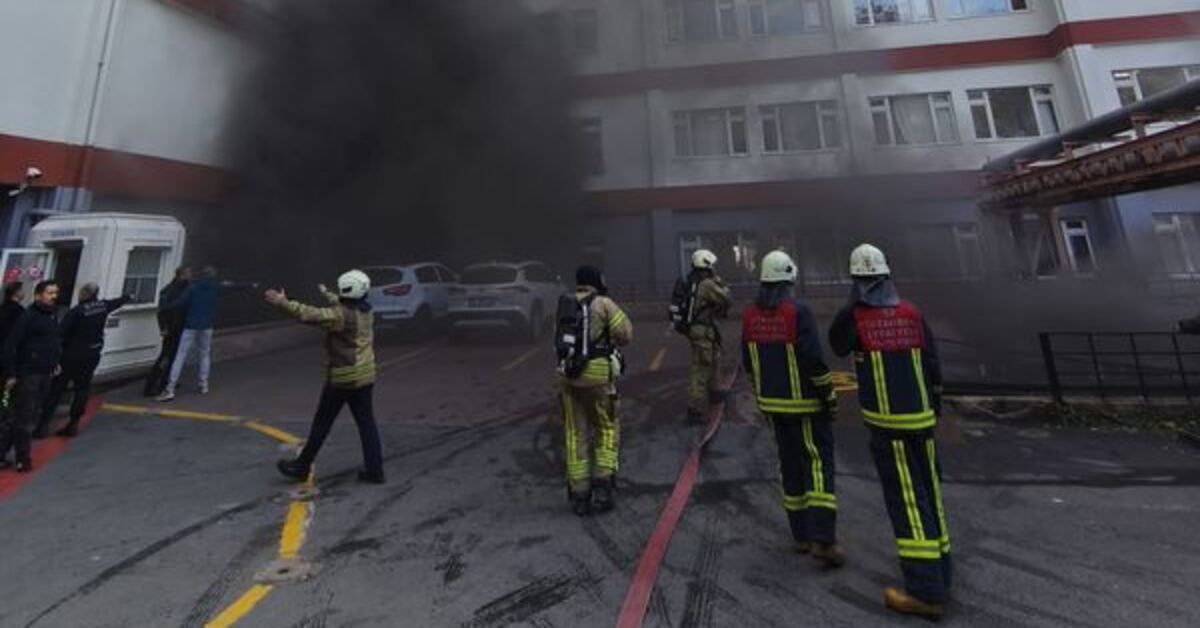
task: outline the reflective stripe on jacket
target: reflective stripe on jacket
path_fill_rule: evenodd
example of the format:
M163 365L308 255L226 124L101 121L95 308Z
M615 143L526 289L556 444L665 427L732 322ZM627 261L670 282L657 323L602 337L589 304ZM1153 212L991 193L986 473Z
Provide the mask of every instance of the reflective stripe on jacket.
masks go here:
M366 301L352 302L343 302L333 293L326 291L322 295L329 303L329 307L316 307L289 300L280 306L303 323L320 327L326 331L325 343L326 383L336 388L360 388L374 383L376 376L376 367L373 349L373 314L369 305Z
M594 343L599 342L607 335L607 341L613 348L624 346L631 342L633 331L632 323L627 316L612 299L604 295L597 295L591 300L589 327L590 340ZM578 378L566 380L567 385L578 387L591 387L611 384L613 380L611 363L608 356L594 358L588 362L583 372ZM581 286L576 291L576 299L583 300L595 294L595 289Z
M830 332L830 343L836 353L843 355L853 352L859 387L858 395L865 421L872 426L896 430L924 430L936 426L934 396L940 394L941 374L932 334L921 312L911 303L902 301L894 307L873 307L862 304L851 305L838 313Z
M753 382L758 408L767 414L809 414L822 412L833 400L832 374L824 363L814 317L806 305L792 300L782 301L778 308L767 309L755 304L744 311L742 328L743 360Z

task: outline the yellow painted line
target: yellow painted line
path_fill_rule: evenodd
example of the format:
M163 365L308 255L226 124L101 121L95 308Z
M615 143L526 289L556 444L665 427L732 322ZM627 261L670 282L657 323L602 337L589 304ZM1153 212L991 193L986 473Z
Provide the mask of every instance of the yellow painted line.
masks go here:
M281 534L279 556L283 559L295 559L306 538L307 529L310 519L311 503L304 501L292 501L289 506L283 529Z
M525 352L507 364L501 367L501 371L506 372L512 371L523 364L543 349L540 347L536 347Z
M649 368L650 372L657 372L661 370L666 356L667 351L667 347L662 347L657 352L651 362Z
M154 411L145 407L120 404L104 403L101 409L119 413L129 414L146 415L153 414Z
M178 410L162 409L131 405L106 403L102 406L102 410L126 414L145 416L156 416L166 418L175 418L190 419L220 422L239 422L239 417L229 415Z
M229 628L250 612L254 607L272 591L274 585L258 584L252 587L233 603L225 609L221 613L205 624L205 628Z
M833 374L833 380L834 390L838 392L846 392L857 391L859 387L857 383L856 377L853 373L841 371L835 371Z
M247 428L265 435L289 445L295 445L301 443L303 440L295 435L255 420L250 420L241 424Z

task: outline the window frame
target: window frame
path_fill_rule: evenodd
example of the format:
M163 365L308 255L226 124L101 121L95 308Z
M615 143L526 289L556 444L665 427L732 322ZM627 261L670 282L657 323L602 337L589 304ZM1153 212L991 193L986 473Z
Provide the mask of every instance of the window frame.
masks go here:
M827 31L825 3L823 0L747 0L747 33L753 38L785 37ZM799 7L803 25L799 31L772 33L769 5L776 1L795 2ZM819 17L819 22L814 26L808 21L808 7L816 7ZM755 32L755 14L756 10L761 16L762 32Z
M575 119L576 125L583 143L581 147L584 152L583 158L586 176L601 176L607 173L607 164L604 146L604 131L603 118L599 116L587 116ZM589 138L594 138L594 144L591 144ZM591 146L596 147L593 156Z
M937 146L961 144L961 132L955 108L953 94L948 91L911 94L892 94L868 97L868 106L872 119L872 127L875 132L876 148L886 147ZM894 98L925 96L928 105L931 123L936 137L935 142L914 142L898 143L892 103ZM950 113L950 121L953 137L948 139L942 138L943 132L937 116L939 109ZM880 143L875 122L878 114L885 115L889 136L889 143ZM935 102L935 97L945 96L945 102ZM881 105L875 101L882 101Z
M1052 83L1023 86L1002 86L983 88L974 88L966 90L968 106L971 112L972 128L976 140L985 142L1002 141L1021 141L1054 135L1061 132L1062 126ZM1010 90L1013 89L1024 89L1035 121L1038 127L1038 134L1031 136L1001 137L997 132L994 109L991 103L991 92L995 90ZM1045 129L1039 109L1039 104L1049 104L1057 128L1050 130ZM988 124L989 135L984 137L979 134L980 130L975 115L977 108L981 108L985 113ZM983 94L981 99L972 94Z
M714 159L734 157L745 157L751 154L749 143L749 122L745 106L733 106L683 110L671 112L675 155L675 159ZM728 152L723 154L711 154L699 155L695 154L695 139L694 116L700 114L718 112L724 113L726 137ZM740 123L742 131L741 142L743 149L740 153L735 150L735 141L734 126ZM686 127L687 155L679 152L680 144L679 133L681 127Z
M796 101L766 104L758 106L759 126L762 136L763 155L785 155L844 149L845 136L842 127L840 102L836 100L820 100L818 101ZM803 148L789 149L785 146L782 113L782 108L796 105L813 105L813 113L818 133L819 146L815 148ZM768 149L766 124L767 120L773 120L777 150ZM831 118L838 131L838 144L831 144L827 136L826 121Z
M1099 272L1100 267L1087 218L1083 217L1064 217L1059 220L1059 227L1068 263L1073 273L1080 276L1093 276ZM1091 265L1090 269L1080 270L1078 257L1072 237L1081 237L1085 240ZM1078 223L1079 226L1071 226L1070 223Z
M1200 236L1194 241L1190 241L1187 236L1184 221L1190 222L1192 231L1200 235L1200 221L1195 213L1176 211L1153 213L1151 217L1153 233L1158 249L1162 251L1161 238L1168 235L1174 239L1182 256L1185 269L1175 270L1168 268L1165 258L1161 260L1163 273L1169 278L1178 279L1195 280L1200 274ZM1169 219L1169 223L1163 225L1162 219Z
M153 282L151 293L149 299L144 301L136 298L128 303L130 307L146 307L158 305L159 293L162 287L163 272L169 247L149 245L135 245L130 247L126 256L124 273L122 277L122 294L129 295L137 295L142 287L140 283L136 283L138 291L131 291L128 286L131 279L137 282L149 280ZM140 251L152 251L157 253L157 268L153 275L148 274L131 276L130 267L134 254Z
M896 0L897 4L907 2L910 8L909 12L912 13L911 7L913 2L924 2L928 7L928 18L905 21L899 20L892 22L877 22L872 4L873 0L864 0L867 4L867 12L868 22L859 22L858 7L859 0L853 0L851 7L854 26L858 28L868 28L935 23L938 19L939 4L933 0Z
M1200 80L1200 64L1184 64L1186 65L1161 66L1112 70L1111 75L1122 107L1130 106L1147 98L1144 91L1140 78L1141 73L1148 71L1163 70L1180 70L1183 74L1185 84L1195 80ZM1132 90L1135 98L1131 103L1125 103L1121 98L1121 92L1124 88Z
M1033 10L1030 4L1030 0L1004 0L1009 9L1006 11L987 13L974 14L967 12L965 3L969 0L941 0L939 6L945 17L950 20L973 19L1004 16L1012 15L1022 13L1029 13ZM962 14L956 15L950 5L955 3L963 9ZM1025 4L1023 8L1017 8L1012 5L1019 3Z
M664 8L667 43L692 43L735 40L739 38L741 33L738 14L738 2L734 0L701 0L711 5L714 17L714 32L712 36L699 37L689 36L687 29L687 14L684 3L694 0L664 0Z
M593 55L598 53L600 46L600 16L598 7L580 7L565 11L566 18L564 21L571 54L579 56ZM578 37L578 26L585 22L579 19L583 16L589 16L591 28L589 38L590 46L583 47L579 46L583 38Z

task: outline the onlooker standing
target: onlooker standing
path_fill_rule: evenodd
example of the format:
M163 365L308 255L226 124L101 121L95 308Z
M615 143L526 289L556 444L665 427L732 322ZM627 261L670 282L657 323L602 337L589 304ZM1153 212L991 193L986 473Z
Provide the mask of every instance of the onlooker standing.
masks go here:
M7 452L10 445L15 448L18 473L32 470L31 449L31 431L41 415L42 405L50 384L51 377L58 374L62 343L60 328L54 313L60 286L50 279L36 285L34 303L19 319L6 340L3 353L6 391L15 391L14 409L5 416L5 429L0 429L0 451ZM42 438L46 434L34 434Z
M0 348L20 317L26 309L21 305L24 299L23 282L15 281L4 285L4 302L0 306ZM0 441L9 442L3 435L8 431L10 425L8 416L11 412L11 406L6 392L3 404L0 404ZM7 458L7 446L4 451L0 451L0 468L6 468L12 465ZM2 360L0 360L0 381L6 380L2 372Z
M157 317L162 343L160 354L147 376L143 394L147 397L156 397L166 389L174 360L177 354L187 314L184 304L177 303L189 284L192 277L191 267L181 266L176 270L174 279L159 292L158 300L159 306Z
M36 432L45 434L68 384L72 385L73 395L68 424L55 434L72 438L78 433L78 425L86 407L93 375L99 363L103 347L106 322L110 314L132 300L131 296L105 300L98 299L99 288L97 284L89 282L80 288L77 305L68 311L61 323L62 344L61 372L53 379Z
M199 387L201 394L207 394L209 387L209 381L211 362L211 343L213 332L218 288L217 279L217 270L212 266L205 266L202 270L199 278L191 282L175 302L168 304L168 308L184 307L186 312L184 326L177 353L173 362L167 387L158 398L159 401L169 401L175 398L175 391L185 363L194 345L198 353Z

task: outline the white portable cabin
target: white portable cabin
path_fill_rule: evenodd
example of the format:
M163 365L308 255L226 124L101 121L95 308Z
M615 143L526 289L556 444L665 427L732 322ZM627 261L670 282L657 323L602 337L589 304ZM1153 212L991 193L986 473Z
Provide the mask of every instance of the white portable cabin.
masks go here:
M131 374L153 365L162 344L156 318L159 290L169 282L183 258L186 233L182 224L172 217L164 216L110 213L89 213L50 216L30 229L25 248L5 250L0 265L4 270L3 282L24 281L27 302L32 299L34 284L44 279L55 279L61 286L60 309L75 305L78 298L78 287L90 281L100 287L100 298L108 299L127 294L135 296L134 300L110 316L106 329L104 350L96 374L99 379Z

